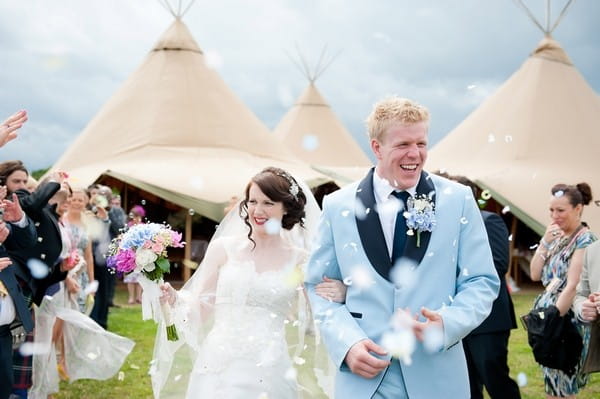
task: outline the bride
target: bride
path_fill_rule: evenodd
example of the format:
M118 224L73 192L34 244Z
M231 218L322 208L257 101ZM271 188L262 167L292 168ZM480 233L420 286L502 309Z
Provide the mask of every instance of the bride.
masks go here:
M164 326L159 326L150 373L155 397L174 397L199 398L309 398L328 397L325 393L331 389L328 371L329 361L316 335L302 286L303 268L308 258L311 227L318 217L319 209L309 190L303 190L292 176L280 168L268 167L252 178L245 190L245 198L222 221L209 246L202 264L181 290L177 291L167 283L162 286L162 302L170 304L180 338L176 342L166 340Z

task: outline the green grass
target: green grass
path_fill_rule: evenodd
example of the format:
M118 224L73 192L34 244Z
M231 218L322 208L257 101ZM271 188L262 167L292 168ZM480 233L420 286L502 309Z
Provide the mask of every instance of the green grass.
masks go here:
M123 307L116 309L112 307L109 320L109 329L117 334L131 338L136 342L136 346L121 369L123 377L122 381L116 376L106 381L85 380L77 381L71 384L64 382L60 384L61 392L56 395L56 399L129 398L139 399L144 398L152 398L150 379L147 373L152 355L156 327L153 321L142 321L140 305L132 306L125 305L127 297L124 287L120 285L117 290L116 302ZM518 329L512 331L509 345L509 364L512 377L516 379L517 375L522 372L527 376L527 385L521 388L521 394L524 399L545 398L541 370L534 360L527 342L527 335L520 325ZM524 290L513 295L517 317L527 313L537 292L530 290ZM587 399L600 397L600 374L594 374L587 385L577 397Z

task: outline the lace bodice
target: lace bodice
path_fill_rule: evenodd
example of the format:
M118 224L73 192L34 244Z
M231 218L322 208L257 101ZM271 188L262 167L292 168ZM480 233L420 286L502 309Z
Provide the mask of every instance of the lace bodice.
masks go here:
M196 369L200 373L220 372L232 360L241 358L252 359L258 365L270 366L280 361L282 357L288 358L287 343L285 339L285 325L296 322L298 285L293 277L297 270L294 258L286 266L279 269L257 273L251 261L230 261L220 268L216 291L213 327L202 344Z

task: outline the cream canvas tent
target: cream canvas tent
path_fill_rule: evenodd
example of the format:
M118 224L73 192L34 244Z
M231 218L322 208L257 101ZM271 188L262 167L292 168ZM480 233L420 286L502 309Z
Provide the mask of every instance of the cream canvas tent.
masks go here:
M451 174L462 174L477 182L481 187L489 189L499 203L510 206L511 212L538 234L542 233L549 222L548 207L551 186L557 183L577 184L584 181L590 184L600 198L600 159L597 152L600 147L600 101L598 95L591 89L562 48L555 40L547 35L521 67L492 95L429 152L428 170L442 169ZM584 210L583 220L589 223L594 231L600 231L600 208L593 203Z
M370 161L352 136L345 128L321 94L314 83L314 79L309 79L310 83L294 105L282 119L274 130L274 134L283 141L290 150L300 159L310 164L317 165L339 167L367 167L371 165Z
M52 168L70 172L74 184L87 185L102 175L108 175L147 191L185 208L193 208L196 212L216 221L223 217L223 207L233 195L239 195L250 177L267 165L282 167L313 186L329 180L295 158L233 93L214 70L206 66L203 54L179 16L158 41L141 65L103 107Z

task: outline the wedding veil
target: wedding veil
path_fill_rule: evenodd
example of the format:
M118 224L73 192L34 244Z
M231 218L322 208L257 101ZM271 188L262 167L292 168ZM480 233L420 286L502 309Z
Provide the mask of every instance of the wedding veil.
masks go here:
M248 228L241 217L238 203L224 218L219 225L208 247L205 257L193 275L178 292L177 299L173 308L173 316L179 336L179 341L167 341L164 320L159 324L149 373L152 378L152 386L155 398L181 398L185 396L189 378L203 340L210 331L212 324L212 314L216 296L216 285L223 259L216 248L226 241L238 246L240 242L247 242ZM289 316L290 322L286 326L286 338L291 359L294 364L298 385L299 397L313 398L326 397L333 392L333 368L319 336L319 330L315 327L306 296L302 289L297 289L297 301L294 314ZM308 186L302 182L296 180L306 196L305 214L303 228L298 222L290 231L282 228L278 231L282 238L294 248L298 249L304 253L302 268L306 267L320 214L320 209ZM298 275L297 284L302 285L303 275Z

